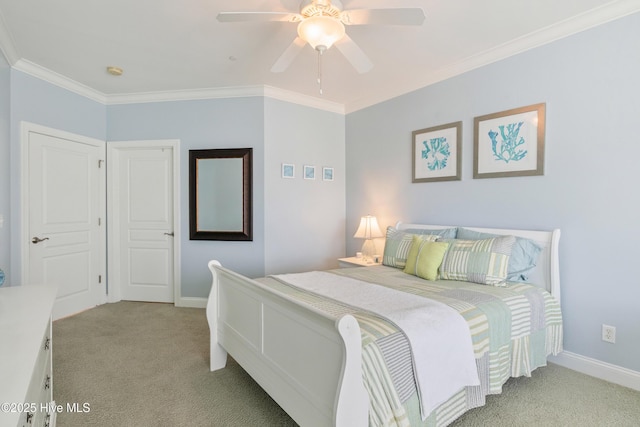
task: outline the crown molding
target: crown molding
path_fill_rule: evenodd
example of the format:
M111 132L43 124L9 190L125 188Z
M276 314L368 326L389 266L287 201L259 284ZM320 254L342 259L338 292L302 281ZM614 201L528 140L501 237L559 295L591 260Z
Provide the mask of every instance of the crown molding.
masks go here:
M107 104L112 105L161 102L179 101L198 100L223 98L254 97L259 96L263 96L263 91L262 86L246 86L244 87L233 87L211 88L153 92L147 92L107 95Z
M13 68L40 79L59 87L70 91L105 105L108 97L104 94L87 86L77 82L67 77L50 70L39 65L24 59L19 59L13 66Z
M344 114L345 110L342 104L337 103L270 86L252 86L215 88L154 92L107 95L36 64L20 58L13 66L13 68L57 86L105 105L135 104L142 103L180 101L250 97L268 97L296 104L337 113Z
M400 88L397 84L386 91L380 91L372 97L363 98L348 104L345 113L350 113L417 90L507 58L524 52L559 40L629 15L640 12L640 0L618 0L541 29L462 60L449 66L424 75L421 81L408 82Z
M175 91L107 95L27 60L21 59L11 35L0 11L0 49L13 68L105 105L209 99L264 96L271 98L340 114L347 114L400 96L518 54L640 11L640 0L616 0L600 7L526 35L458 62L448 67L437 70L423 76L420 81L406 82L402 85L397 82L386 88L378 88L375 94L356 100L345 105L282 89L269 86L258 86L209 88Z
M275 99L326 111L345 115L345 106L342 104L302 94L295 92L269 86L264 86L264 96Z
M230 87L188 90L110 95L107 96L107 104L109 105L175 101L251 97L267 97L305 106L337 113L344 114L344 106L341 104L270 86L261 86Z

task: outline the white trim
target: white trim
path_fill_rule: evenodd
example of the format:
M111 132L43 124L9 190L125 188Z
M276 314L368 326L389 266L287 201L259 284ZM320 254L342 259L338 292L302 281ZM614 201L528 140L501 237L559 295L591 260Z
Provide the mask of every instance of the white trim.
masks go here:
M176 301L175 306L185 308L206 308L208 299L207 298L193 297L181 297Z
M118 233L119 229L117 212L119 208L117 187L113 187L113 177L117 176L117 170L118 164L112 161L117 150L132 148L171 148L173 153L173 199L174 267L174 305L179 305L178 303L181 299L181 254L180 250L181 244L180 187L180 140L173 139L169 140L110 141L106 144L107 150L108 189L107 194L109 210L108 215L108 228L109 232L108 239L112 243L108 245L108 259L112 261L108 262L108 271L109 277L117 277L116 267L113 261L119 259ZM121 289L117 286L109 287L108 302L117 302L121 300Z
M629 388L640 391L640 372L632 370L567 351L565 351L556 356L551 356L548 358L549 362L574 370L578 372Z
M340 114L345 114L345 107L341 104L270 86L256 86L209 88L169 91L107 95L27 60L18 59L13 66L17 70L105 105L114 105L197 100L255 97L267 97ZM3 37L0 33L0 41Z
M345 106L339 103L332 102L286 90L268 86L264 86L264 96L275 99L296 104L318 109L345 115Z
M341 104L287 90L269 86L246 86L244 87L228 87L156 92L109 95L107 99L107 104L111 105L177 101L211 99L222 99L248 97L266 97L336 113L345 114L344 106Z
M182 90L121 94L109 95L107 101L108 105L130 104L160 102L181 101L210 99L225 98L254 97L259 97L264 95L264 91L262 86L248 86L244 87L233 87L209 88Z
M617 0L508 42L467 58L459 62L424 75L418 82L397 82L387 90L378 89L375 93L371 92L365 96L346 105L270 86L255 86L191 89L187 90L107 95L20 57L0 13L0 48L14 68L53 84L106 105L127 104L189 100L262 96L341 114L347 114L417 90L537 47L544 45L640 11L640 0Z
M65 76L52 71L39 65L24 59L18 59L13 66L17 70L18 70L59 87L70 91L102 104L106 104L107 102L108 96L96 90L75 81Z

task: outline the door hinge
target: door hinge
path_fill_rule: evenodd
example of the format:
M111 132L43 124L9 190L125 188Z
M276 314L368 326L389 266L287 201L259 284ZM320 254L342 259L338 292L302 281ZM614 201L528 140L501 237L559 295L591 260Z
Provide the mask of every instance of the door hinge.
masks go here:
M102 282L102 277L100 274L98 278L98 283L101 284Z

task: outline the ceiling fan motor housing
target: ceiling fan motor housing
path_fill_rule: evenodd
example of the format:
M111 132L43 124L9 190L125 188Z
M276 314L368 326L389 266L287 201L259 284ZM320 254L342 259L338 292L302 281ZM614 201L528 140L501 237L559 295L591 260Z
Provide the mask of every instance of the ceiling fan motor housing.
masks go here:
M314 16L329 16L340 20L340 14L342 11L343 7L340 1L336 0L332 1L328 0L306 0L301 3L300 9L300 13L305 19Z

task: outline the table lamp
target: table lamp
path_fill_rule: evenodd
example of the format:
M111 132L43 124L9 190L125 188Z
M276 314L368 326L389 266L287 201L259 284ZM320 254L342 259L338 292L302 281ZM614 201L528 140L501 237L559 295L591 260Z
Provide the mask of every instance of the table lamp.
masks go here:
M362 247L362 252L364 260L369 262L372 261L375 250L375 245L372 239L383 237L384 235L380 229L376 217L370 215L366 215L361 218L360 224L354 236L356 238L364 238L365 241Z

